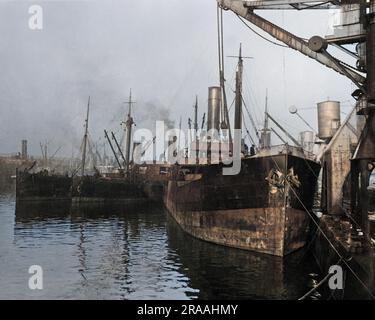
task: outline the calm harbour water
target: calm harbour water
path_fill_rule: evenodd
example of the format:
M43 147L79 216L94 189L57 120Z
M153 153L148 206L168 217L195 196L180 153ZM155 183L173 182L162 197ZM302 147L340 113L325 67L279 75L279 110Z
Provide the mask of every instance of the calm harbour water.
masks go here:
M14 194L0 194L0 299L297 299L310 289L318 272L318 268L312 260L302 252L289 256L285 259L224 247L197 240L184 233L162 207L158 207L131 209L122 207L112 208L77 210L59 205L29 206L15 210ZM40 265L43 269L43 290L29 290L28 285L28 268L32 265Z

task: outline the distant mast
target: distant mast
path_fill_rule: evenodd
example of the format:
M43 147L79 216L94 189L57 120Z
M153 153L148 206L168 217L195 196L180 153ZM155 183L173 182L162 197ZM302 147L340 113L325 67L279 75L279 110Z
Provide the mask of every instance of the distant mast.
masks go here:
M134 123L131 113L132 115L132 105L136 103L132 99L132 90L130 89L129 101L127 103L129 106L129 110L126 122L125 121L126 133L126 148L125 152L126 164L126 173L128 173L130 168L131 149L132 131L132 127Z
M268 88L266 91L265 108L265 116L264 129L267 130L269 129L269 125L268 108Z
M88 134L88 125L89 113L90 101L90 97L89 95L87 109L87 113L85 121L85 131L83 143L82 163L81 166L81 176L83 177L85 173L86 155L87 146Z
M269 123L268 104L268 90L266 90L265 107L265 112L264 125L262 130L261 131L260 144L260 148L262 149L266 149L271 147L271 131L269 128Z
M198 96L196 96L196 101L194 107L194 135L195 141L196 159L196 163L200 162L199 161L199 149L198 132Z
M194 107L194 129L197 133L198 129L198 96L196 96L196 101Z

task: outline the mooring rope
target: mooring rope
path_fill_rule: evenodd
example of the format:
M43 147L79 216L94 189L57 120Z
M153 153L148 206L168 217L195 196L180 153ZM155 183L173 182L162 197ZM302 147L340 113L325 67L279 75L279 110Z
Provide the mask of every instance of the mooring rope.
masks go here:
M285 179L286 183L288 183L289 188L292 190L295 196L302 206L307 213L310 217L321 233L327 241L338 256L343 261L346 266L363 287L364 287L369 294L373 300L375 300L375 296L373 295L371 291L355 272L341 255L325 233L320 226L315 220L312 216L310 212L306 207L300 198L297 193L287 179ZM277 167L280 172L282 172L281 169L275 160L273 156L271 156L271 158Z
M320 282L305 294L297 300L299 300L300 301L305 299L311 295L314 292L323 284L331 277L331 274L329 272ZM336 265L339 265L342 259L340 258Z

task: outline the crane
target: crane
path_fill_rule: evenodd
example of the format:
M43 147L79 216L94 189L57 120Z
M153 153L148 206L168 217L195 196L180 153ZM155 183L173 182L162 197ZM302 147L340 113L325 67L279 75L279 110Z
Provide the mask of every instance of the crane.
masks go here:
M364 84L367 80L362 74L338 59L334 57L327 51L328 45L328 41L316 35L307 41L289 32L258 15L254 13L254 10L267 9L295 9L299 10L314 9L325 9L340 8L341 1L324 2L322 1L305 1L283 0L253 1L231 0L217 0L220 7L226 10L231 10L238 16L246 20L288 46L311 58L343 75L347 77L364 93ZM351 39L347 39L346 43L353 41L358 41L362 37L356 36ZM339 45L339 44L333 41L329 43Z

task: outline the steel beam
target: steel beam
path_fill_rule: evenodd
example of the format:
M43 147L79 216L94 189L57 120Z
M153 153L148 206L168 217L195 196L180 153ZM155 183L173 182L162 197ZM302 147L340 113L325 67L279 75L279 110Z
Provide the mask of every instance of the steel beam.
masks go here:
M310 49L308 42L300 38L276 25L254 13L248 8L244 6L244 1L240 0L217 0L220 6L225 9L233 11L233 12L269 34L276 39L284 43L289 47L296 50L330 68L352 80L356 85L362 89L361 85L365 83L366 79L365 77L342 64L340 61L335 59L324 50L321 52L316 52Z
M257 1L244 1L244 6L255 9L283 10L288 9L295 10L295 9L299 10L310 9L334 9L339 7L339 1L333 1L329 2L320 0L309 0L305 1L297 0L271 0Z

